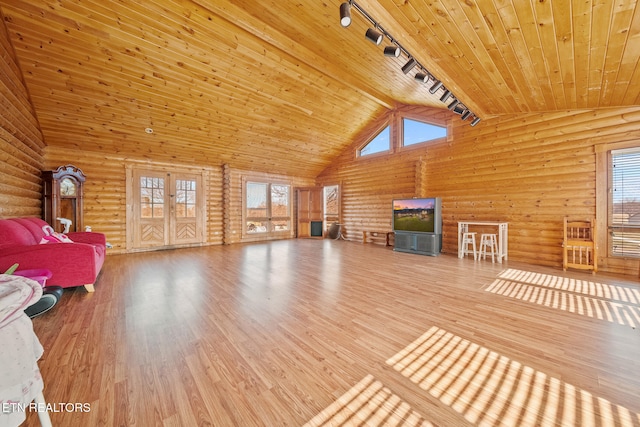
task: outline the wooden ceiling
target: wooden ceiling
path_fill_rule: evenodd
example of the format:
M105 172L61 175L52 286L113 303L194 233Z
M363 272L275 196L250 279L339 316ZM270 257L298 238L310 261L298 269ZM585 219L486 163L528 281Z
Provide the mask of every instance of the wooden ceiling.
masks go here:
M1 2L4 19L47 145L184 163L214 164L314 178L340 153L366 124L400 103L447 109L439 99L442 92L428 93L430 85L420 84L400 70L407 59L383 57L384 44L377 46L363 38L370 23L352 7L352 24L344 29L339 22L340 0L120 0L9 0ZM640 12L636 1L588 0L576 1L522 0L357 0L358 4L481 119L510 114L639 105L640 101Z

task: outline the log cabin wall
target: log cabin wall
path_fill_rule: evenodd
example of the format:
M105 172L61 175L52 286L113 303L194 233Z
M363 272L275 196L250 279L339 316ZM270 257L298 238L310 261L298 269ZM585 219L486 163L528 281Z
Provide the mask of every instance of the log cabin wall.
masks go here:
M160 161L134 159L94 152L84 152L48 146L45 153L45 169L55 169L59 166L71 163L83 170L86 176L84 200L84 224L92 227L93 231L105 233L113 248L110 253L127 253L126 212L126 193L127 189L126 176L126 166L144 169L182 170L199 169L204 171L205 180L204 185L207 199L206 214L206 244L226 244L266 240L260 235L243 237L242 205L243 195L243 178L290 183L293 189L297 186L308 186L313 184L313 180L235 169L228 166L206 166L182 165L176 162L170 164ZM285 237L295 237L295 221L292 221L292 232ZM295 203L292 207L292 213L295 213Z
M424 158L428 152L422 147L408 147L403 149L393 146L391 154L379 153L357 158L355 152L387 125L391 125L390 138L392 142L398 140L402 117L426 120L436 125L447 126L449 112L419 107L401 106L376 120L364 128L355 142L334 161L333 165L326 169L316 180L319 185L340 184L341 194L340 204L342 229L343 236L349 240L362 240L363 231L392 231L392 199L397 198L408 198L421 195L424 164Z
M257 182L280 183L285 183L290 185L291 195L291 227L290 232L282 234L279 238L292 238L296 236L296 212L295 189L298 187L306 187L314 185L313 179L308 179L275 174L230 168L226 166L228 170L225 185L227 187L228 197L225 197L225 221L229 224L225 229L224 244L256 242L266 240L272 240L275 238L257 234L248 235L244 232L244 215L243 211L244 189L244 182L248 180Z
M70 163L82 169L87 178L84 187L84 224L92 227L93 231L105 233L108 241L114 246L110 253L123 253L127 251L126 214L126 194L127 190L126 171L127 166L142 169L193 170L193 166L139 160L91 152L83 152L48 146L45 153L46 169L55 169L59 166ZM206 215L206 244L222 244L222 167L202 167L196 169L204 171L205 182L203 184L207 196Z
M41 171L43 163L44 144L41 132L12 47L9 41L4 24L0 26L0 104L1 111L0 120L0 218L41 215Z
M371 135L373 127L365 130L360 138L318 177L318 184L342 183L342 219L348 240L360 240L364 229L391 230L391 202L393 198L419 196L440 196L443 200L443 252L457 253L457 221L466 219L509 221L509 259L560 268L562 264L562 232L563 216L596 217L596 203L606 203L606 193L596 201L596 182L608 179L596 173L596 152L600 146L623 141L640 146L640 109L636 107L515 115L498 119L486 119L474 128L454 117L449 123L450 139L426 144L419 148L401 150L388 154L356 159L355 152ZM599 271L638 275L638 259L607 258L607 246L601 244L599 250ZM404 107L389 113L391 121L408 112L432 120L438 115L429 109ZM392 131L392 140L399 136ZM599 234L606 233L605 225ZM599 223L604 222L600 213Z

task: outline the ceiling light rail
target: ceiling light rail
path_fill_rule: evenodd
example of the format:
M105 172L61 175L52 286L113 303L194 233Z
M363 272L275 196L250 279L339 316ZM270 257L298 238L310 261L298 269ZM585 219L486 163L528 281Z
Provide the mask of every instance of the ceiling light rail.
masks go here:
M431 73L405 48L368 13L355 0L350 0L340 4L340 23L342 27L347 27L352 23L351 9L353 8L372 24L372 28L367 29L365 36L368 40L377 45L381 44L385 37L389 40L390 44L384 48L384 55L397 58L402 54L407 57L407 61L401 69L405 75L417 67L418 71L414 77L416 81L427 84L431 79L434 83L429 89L429 93L434 94L441 88L445 91L440 100L445 104L450 97L454 99L447 107L455 113L461 115L461 119L465 120L472 117L471 126L476 126L481 120L477 115L470 110L448 89Z

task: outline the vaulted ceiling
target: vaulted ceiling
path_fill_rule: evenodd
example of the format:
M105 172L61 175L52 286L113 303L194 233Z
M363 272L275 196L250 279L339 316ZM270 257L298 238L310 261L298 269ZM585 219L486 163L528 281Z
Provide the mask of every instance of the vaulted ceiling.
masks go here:
M367 123L399 104L422 105L439 109L448 108L440 99L443 89L431 94L429 85L414 81L415 70L405 75L401 70L408 57L385 57L382 52L388 38L379 47L366 40L363 33L372 24L352 7L352 24L344 29L339 23L340 0L4 0L1 4L4 20L47 145L184 163L229 164L234 167L311 177L316 176L344 149ZM482 120L507 114L639 105L640 101L640 12L636 1L591 0L571 1L531 0L357 0L359 5ZM462 119L451 112L452 120Z

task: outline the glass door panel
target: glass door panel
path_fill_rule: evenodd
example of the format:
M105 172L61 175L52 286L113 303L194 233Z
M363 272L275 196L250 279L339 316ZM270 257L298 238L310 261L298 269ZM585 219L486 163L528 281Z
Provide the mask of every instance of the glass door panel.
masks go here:
M164 246L168 244L168 236L167 231L168 219L166 207L168 200L167 194L165 190L166 186L166 174L149 171L135 171L133 182L133 190L135 198L133 206L134 220L134 247L139 248L145 248L159 246Z
M170 241L170 245L179 245L203 242L203 229L202 222L203 212L201 200L201 175L172 174L171 180L172 184L172 194L173 204L172 209Z
M291 230L290 193L290 186L286 184L282 184L258 182L246 182L245 189L246 196L245 201L245 231L246 235L262 233L268 236Z

